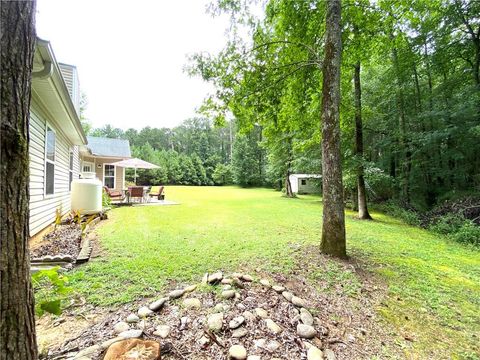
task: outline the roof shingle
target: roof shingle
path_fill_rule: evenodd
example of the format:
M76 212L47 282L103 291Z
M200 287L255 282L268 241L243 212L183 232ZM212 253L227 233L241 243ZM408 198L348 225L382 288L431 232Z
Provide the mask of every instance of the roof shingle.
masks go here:
M87 146L91 151L93 155L100 156L110 157L127 158L131 157L130 145L128 140L120 139L116 139L100 137L87 136Z

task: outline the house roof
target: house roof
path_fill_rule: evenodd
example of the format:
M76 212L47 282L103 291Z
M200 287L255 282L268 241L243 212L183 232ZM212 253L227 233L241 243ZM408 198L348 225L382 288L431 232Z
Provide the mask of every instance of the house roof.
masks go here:
M301 178L320 178L323 177L319 174L291 174L292 177Z
M124 158L130 158L131 156L130 146L128 140L99 137L87 136L87 146L92 154L92 155L105 157Z
M51 46L49 42L41 39L37 37L32 76L32 96L49 116L51 122L56 124L74 145L82 145L86 144L86 138L80 122L79 116L71 98Z

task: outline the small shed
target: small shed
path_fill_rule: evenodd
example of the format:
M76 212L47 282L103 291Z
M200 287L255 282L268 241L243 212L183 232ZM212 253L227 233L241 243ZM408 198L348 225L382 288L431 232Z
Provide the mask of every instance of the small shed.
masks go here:
M293 193L303 194L320 193L321 191L321 175L317 174L291 174L289 177Z

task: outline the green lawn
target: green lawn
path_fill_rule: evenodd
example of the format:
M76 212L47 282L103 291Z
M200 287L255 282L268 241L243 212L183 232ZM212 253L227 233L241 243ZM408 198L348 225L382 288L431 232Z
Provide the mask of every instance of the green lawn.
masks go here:
M269 189L241 189L233 187L167 187L167 198L182 203L175 206L120 207L111 211L108 220L98 229L105 254L76 271L70 277L76 289L91 302L100 305L111 305L158 293L173 281L198 281L204 272L222 269L226 271L257 267L274 272L287 272L294 267L293 244L307 245L318 244L321 232L321 203L319 197L303 196L297 199L287 199ZM354 213L347 212L347 231L349 255L361 261L366 269L378 274L379 281L385 281L388 286L388 296L378 310L394 328L397 334L414 338L412 344L405 347L406 358L424 358L430 353L445 354L445 358L478 359L480 337L480 253L448 241L424 230L409 226L382 214L373 213L374 222L362 222L354 219ZM355 283L351 279L341 274L334 274L333 279Z

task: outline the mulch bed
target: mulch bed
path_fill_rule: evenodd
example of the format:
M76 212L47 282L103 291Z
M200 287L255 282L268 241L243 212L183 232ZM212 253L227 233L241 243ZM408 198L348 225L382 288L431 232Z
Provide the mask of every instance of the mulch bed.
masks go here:
M44 236L44 241L37 247L31 250L31 259L49 255L69 255L76 258L80 251L81 235L81 227L73 222L72 224L60 225L53 231Z

